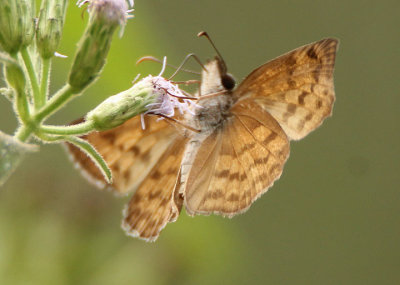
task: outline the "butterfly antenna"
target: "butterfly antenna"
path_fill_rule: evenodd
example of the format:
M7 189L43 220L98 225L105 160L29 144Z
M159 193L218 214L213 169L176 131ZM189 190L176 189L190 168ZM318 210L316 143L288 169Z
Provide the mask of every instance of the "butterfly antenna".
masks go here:
M152 56L145 56L136 61L136 65L137 65L145 61L152 61L163 64L162 63L164 62ZM190 70L182 68L179 70L186 72L194 74L196 74L201 75L199 74L201 73ZM175 69L179 68L175 66L167 63L166 65Z
M187 55L180 65L176 70L170 77L168 80L171 80L178 72L182 70L183 72L183 67L186 62L192 57L197 61L204 71L205 70L207 73L207 70L198 57L198 56L192 53L191 53Z
M222 56L211 39L207 32L203 31L202 31L197 34L198 38L199 37L203 36L207 38L213 47L221 61L223 65L224 69L224 73L228 72L227 71L227 67L225 62Z

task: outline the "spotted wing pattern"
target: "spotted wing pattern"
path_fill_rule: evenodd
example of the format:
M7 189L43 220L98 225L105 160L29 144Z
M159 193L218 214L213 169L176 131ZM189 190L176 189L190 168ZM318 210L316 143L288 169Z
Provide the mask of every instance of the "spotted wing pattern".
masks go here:
M168 222L172 222L176 220L182 207L183 199L175 189L179 189L180 171L181 162L187 139L184 136L176 138L173 142L159 159L157 165L153 167L149 174L142 182L124 210L124 219L122 225L123 229L131 236L138 237L150 241L154 241Z
M219 214L230 217L247 210L252 203L271 186L276 179L281 175L284 164L289 154L289 142L284 132L274 118L253 100L249 99L237 103L231 110L232 116L228 118L222 127L215 130L201 145L195 157L187 179L184 194L186 211L191 215L198 214Z
M163 120L157 121L157 117L151 116L145 116L145 129L143 130L141 124L140 115L129 120L120 126L111 130L99 132L93 132L83 137L85 139L90 142L103 157L112 171L113 180L113 184L108 185L98 168L89 157L78 148L71 144L67 144L68 150L76 164L85 174L87 178L101 188L108 188L121 194L127 193L136 189L159 159L177 135L176 129L168 123Z
M333 72L338 41L334 39L324 39L324 40L304 46L277 58L263 65L252 72L242 83L234 93L235 98L240 100L242 99L253 98L263 106L279 123L289 138L297 140L302 138L319 126L326 117L330 116L335 98L333 79Z

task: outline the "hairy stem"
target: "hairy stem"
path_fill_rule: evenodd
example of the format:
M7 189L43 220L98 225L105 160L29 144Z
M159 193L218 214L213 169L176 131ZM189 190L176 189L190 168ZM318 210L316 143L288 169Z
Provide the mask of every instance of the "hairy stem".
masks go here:
M42 68L41 75L40 90L41 96L40 96L42 100L39 102L37 102L37 107L40 108L44 105L47 100L48 90L49 83L49 79L51 63L51 59L49 58L44 58L46 59L42 59Z
M47 117L52 114L56 111L63 105L74 95L72 87L68 84L67 84L59 90L48 102L45 106L40 109L38 113L34 116L35 121L39 121L40 122Z
M41 126L40 130L45 133L49 134L60 135L83 135L88 133L94 130L94 125L92 121L86 121L84 122L79 124L68 126L57 126L45 125Z
M29 103L28 103L26 94L21 90L15 90L16 92L15 102L17 111L19 116L21 120L25 125L30 124L30 120L31 120L30 116Z
M16 132L14 136L20 141L22 142L26 142L30 137L33 131L32 127L31 127L28 125L22 125Z
M69 136L67 136L63 139L73 144L78 147L88 155L99 168L107 181L107 183L112 183L112 176L111 171L106 163L102 157L91 144L84 140L77 137Z
M38 81L33 65L30 55L26 47L20 51L20 52L27 70L28 74L30 80L33 93L34 105L36 109L40 108L40 104L43 104L44 99L40 91Z

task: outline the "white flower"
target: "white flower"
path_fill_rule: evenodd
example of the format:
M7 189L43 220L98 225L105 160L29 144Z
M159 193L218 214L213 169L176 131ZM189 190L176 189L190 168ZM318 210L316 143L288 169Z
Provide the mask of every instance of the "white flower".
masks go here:
M126 0L78 0L76 4L78 7L82 7L83 5L88 4L88 10L90 13L93 11L99 12L106 15L111 20L117 20L121 26L125 26L126 20L134 16L130 14L135 10L133 9L127 9L129 8L133 8L134 4L134 0L128 0L130 6L128 7Z
M168 117L173 117L175 114L175 109L178 109L181 115L187 112L194 115L193 108L199 107L193 100L188 98L177 86L173 84L168 80L160 76L153 76L149 75L141 81L150 81L153 85L153 91L157 98L157 102L149 104L145 107L149 110L145 113L149 113Z

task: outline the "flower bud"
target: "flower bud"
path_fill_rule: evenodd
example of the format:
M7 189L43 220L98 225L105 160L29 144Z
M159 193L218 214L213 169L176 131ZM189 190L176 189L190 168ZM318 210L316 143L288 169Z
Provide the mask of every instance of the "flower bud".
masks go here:
M36 37L36 41L39 52L42 58L46 59L52 57L56 51L59 45L62 35L62 31L64 23L65 15L68 0L42 0L39 16L37 27Z
M79 5L89 2L88 10L90 15L89 22L78 46L78 50L75 56L68 80L69 84L74 88L76 93L80 91L96 79L104 66L111 44L113 33L119 25L125 25L128 9L125 0L93 0L89 1L78 1Z
M186 111L191 112L189 107L190 101L182 93L179 88L174 85L169 81L159 76L148 76L140 81L131 88L116 95L110 97L104 101L93 110L87 114L86 121L93 121L94 128L99 131L110 129L120 125L129 119L137 115L149 113L166 117L170 117L174 116L176 107L182 113Z
M12 58L8 55L0 52L0 60L4 65L5 66L4 71L6 80L9 86L13 87L16 91L21 93L24 92L26 80L22 69L16 60Z
M5 69L5 76L8 83L11 86L19 93L23 93L24 92L25 84L25 79L24 74L20 66L16 65L8 65Z
M93 121L96 130L107 130L120 125L133 116L146 112L147 110L146 106L155 102L156 98L153 91L153 87L151 81L141 80L131 88L116 95L109 97L93 110L87 114L86 121Z
M3 50L10 54L16 54L22 47L27 46L31 43L34 33L34 9L35 5L34 0L2 0L0 6L0 44Z

